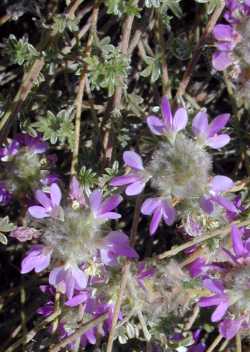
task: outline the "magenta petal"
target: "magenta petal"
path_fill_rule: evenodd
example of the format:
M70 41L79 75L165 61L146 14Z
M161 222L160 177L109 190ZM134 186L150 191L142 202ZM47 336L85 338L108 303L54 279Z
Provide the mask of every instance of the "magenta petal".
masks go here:
M38 201L43 207L48 209L51 208L51 201L49 197L42 191L40 190L38 190L35 192L35 196Z
M175 220L176 216L176 212L174 208L166 201L162 201L162 213L164 220L167 225L172 225Z
M130 185L126 188L125 193L130 196L137 195L141 193L145 186L145 182L139 181L136 182Z
M213 313L211 317L211 321L213 322L217 322L221 320L225 314L229 306L229 303L227 302L221 302L217 307Z
M85 331L85 336L90 344L94 345L95 343L96 345L96 338L93 327L92 329L91 329L86 332Z
M228 177L220 175L214 176L210 183L211 189L216 193L224 192L227 191L232 188L234 184L232 180Z
M204 137L206 137L208 132L208 116L206 112L202 111L200 111L194 118L192 124L192 130L194 134L194 135L198 136L200 135Z
M137 181L138 180L138 176L130 174L127 175L114 177L111 181L110 184L112 186L121 186L129 184Z
M230 25L218 24L214 27L213 34L216 40L221 41L232 41L234 37L234 30Z
M238 211L233 202L228 199L225 197L218 195L216 197L212 197L214 198L212 199L225 209L236 214L238 213Z
M153 235L154 235L157 230L160 223L162 217L162 213L160 208L158 208L154 211L150 224L150 234Z
M156 135L162 135L164 132L165 125L164 124L159 118L153 115L147 117L147 124L152 133Z
M213 205L213 204L209 198L203 197L202 197L199 202L200 206L203 210L204 211L209 214L211 214L212 213L214 208Z
M173 130L177 132L185 128L187 124L188 118L186 110L183 108L179 108L176 112L173 119Z
M199 302L199 306L202 307L207 307L216 306L220 304L222 300L221 296L215 295L214 296L204 297L200 298Z
M219 294L223 293L224 289L223 285L219 280L205 279L203 282L203 286L213 292Z
M222 52L218 51L214 53L212 57L212 63L214 68L219 71L223 71L224 70L228 67L233 63L233 61L231 57L231 53L229 52Z
M228 121L229 121L230 115L231 114L223 114L219 115L215 118L212 121L209 125L209 129L208 136L211 137L215 135L217 133L223 128L224 128Z
M232 243L234 251L237 256L241 256L247 253L248 252L244 246L243 244L242 237L242 231L236 226L238 225L232 224L231 233Z
M160 201L159 198L148 198L150 199L146 199L143 203L141 209L142 214L147 215L151 215L156 208L159 204Z
M103 213L97 216L99 217L97 218L105 220L106 219L117 219L121 218L121 214L113 212L105 212L107 213Z
M61 191L59 187L56 183L53 183L50 187L50 191L51 201L53 206L59 206L61 201L62 195Z
M72 275L74 278L80 290L86 288L88 280L88 278L86 274L80 269L76 266L72 268Z
M215 149L218 149L223 147L230 142L230 138L229 135L225 134L221 134L213 137L208 138L206 144L208 146Z
M83 303L88 299L89 295L87 292L83 292L79 294L66 301L65 304L66 306L73 307L77 306Z
M49 217L49 215L46 210L46 209L40 206L32 206L28 208L28 211L32 217L39 219L46 218L44 217Z
M173 118L169 101L167 97L165 96L164 95L161 102L161 106L162 116L165 121L165 122L167 129L171 129L172 125Z
M123 153L123 159L125 164L133 169L139 170L143 170L144 169L142 160L140 156L140 155L133 151L127 151Z
M99 213L100 205L101 207L102 196L102 192L98 189L92 192L89 197L89 201L91 209L94 213Z
M242 324L242 321L240 320L234 320L226 319L222 321L219 326L219 331L222 336L228 340L229 340L236 336L236 335L240 329Z
M119 195L113 195L102 202L100 210L100 214L101 212L102 214L110 211L117 207L121 202L122 201L122 197Z

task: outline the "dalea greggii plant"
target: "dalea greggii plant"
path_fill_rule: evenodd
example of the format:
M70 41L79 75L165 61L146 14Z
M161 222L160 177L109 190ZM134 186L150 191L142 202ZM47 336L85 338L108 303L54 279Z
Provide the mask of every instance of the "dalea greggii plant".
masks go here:
M249 107L250 83L250 0L93 0L17 1L3 0L0 9L1 50L0 67L0 163L1 335L0 352L119 351L216 352L250 352L250 220L249 216L250 138Z

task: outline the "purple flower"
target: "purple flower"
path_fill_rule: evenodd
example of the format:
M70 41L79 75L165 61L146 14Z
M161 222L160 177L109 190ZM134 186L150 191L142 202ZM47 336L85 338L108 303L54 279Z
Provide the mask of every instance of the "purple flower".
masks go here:
M229 143L230 137L226 134L217 134L221 129L225 127L230 117L230 114L223 114L219 115L208 125L208 116L206 112L200 111L195 117L192 123L192 128L193 132L198 139L201 143L215 149L219 149Z
M144 201L141 208L141 212L145 215L152 215L152 218L150 224L150 235L154 235L157 230L160 223L160 222L162 218L167 225L172 225L175 220L176 216L176 212L174 208L170 205L168 201L162 198L158 197L156 198L150 198Z
M20 145L28 148L32 153L39 154L44 153L48 148L48 143L43 141L40 136L34 137L33 137L27 134L19 134L16 136L16 140L20 143Z
M73 202L77 202L80 206L86 206L86 200L83 191L82 187L81 187L79 182L75 176L73 176L71 181L70 184L70 192L69 194L70 198Z
M11 193L9 192L4 184L5 183L0 182L0 205L6 206L10 201L11 197Z
M244 229L244 228L239 229L236 224L232 224L231 229L231 237L234 254L224 248L224 250L226 253L232 260L235 265L244 263L245 261L247 262L250 257L250 242L247 240L243 241Z
M206 349L206 345L204 343L200 342L201 338L201 329L198 329L193 332L192 332L194 343L190 346L188 348L187 352L204 352Z
M79 305L84 303L88 300L90 296L88 291L79 291L77 294L70 299L65 302L65 305L70 307L74 307L79 306Z
M10 237L16 238L18 241L23 242L30 240L39 238L41 234L38 230L34 228L22 227L17 227L17 228L13 230L10 234Z
M234 200L233 199L233 204L234 204L238 212L236 213L228 210L226 213L226 216L229 222L233 222L241 212L245 211L245 207L242 204L241 196L236 196Z
M229 297L225 292L223 285L219 280L205 279L203 282L203 286L214 293L215 293L215 295L207 297L202 297L199 301L199 303L200 307L204 307L217 306L215 310L212 315L211 320L213 322L217 322L221 320L223 318L227 311L230 305L230 302Z
M50 196L49 196L44 192L40 190L36 190L35 196L36 200L42 205L40 206L32 206L28 208L28 210L31 216L35 218L40 219L48 217L54 217L58 216L59 212L60 203L62 195L60 189L56 183L53 183L50 187Z
M87 275L76 265L68 265L70 264L54 268L50 273L49 278L49 283L62 293L67 295L68 299L72 299L75 290L81 290L85 289L87 285L88 279Z
M225 70L228 67L234 63L233 50L238 43L241 39L240 34L230 25L219 24L214 27L213 34L217 42L216 46L218 50L213 54L212 61L213 66L216 70L221 71Z
M130 167L131 171L126 175L114 177L110 183L110 185L115 186L122 186L127 185L125 192L128 196L136 195L140 194L143 190L147 182L150 177L146 172L143 166L142 158L135 152L131 151L127 151L123 153L123 158L125 165Z
M121 231L112 231L103 239L102 244L102 246L100 250L101 261L106 265L110 265L112 266L117 264L117 257L119 256L123 256L129 258L133 258L137 259L138 255L134 249L130 246L129 240L125 233Z
M0 148L0 159L3 161L8 161L9 157L14 156L17 154L20 148L20 143L18 141L14 140L12 140L6 147Z
M34 269L36 273L38 273L42 271L48 267L50 263L52 251L54 251L50 248L42 245L35 245L28 251L26 256L25 257L22 261L21 266L21 273L24 274L30 272Z
M147 122L148 126L153 134L158 135L168 135L174 139L177 133L186 127L188 119L186 110L184 108L180 108L175 112L174 117L172 114L170 104L168 99L165 95L162 99L161 105L162 119L161 119L154 115L147 116Z
M218 175L214 177L213 177L210 183L209 184L209 194L204 196L200 199L200 205L203 210L207 213L210 214L213 212L214 208L214 203L216 203L224 208L228 211L232 212L237 213L238 211L233 202L221 195L221 193L227 191L233 187L233 181L229 178L225 176Z
M242 324L242 320L234 319L236 320L230 319L224 319L219 325L219 331L222 336L228 340L229 340L236 336L236 335L240 329Z
M111 211L115 208L121 203L122 199L123 198L119 195L114 195L102 201L102 191L97 189L90 194L89 199L89 204L92 212L95 218L101 220L117 219L121 217L122 216L118 213L114 212Z

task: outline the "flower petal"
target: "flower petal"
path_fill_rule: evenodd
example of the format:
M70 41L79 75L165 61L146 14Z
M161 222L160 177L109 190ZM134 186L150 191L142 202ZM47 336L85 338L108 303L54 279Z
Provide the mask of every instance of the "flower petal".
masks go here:
M172 112L171 111L171 107L168 98L165 96L162 97L161 106L162 116L165 122L167 129L171 129L173 120Z
M96 214L98 214L101 206L102 196L102 192L98 189L96 189L90 194L89 199L90 206L92 211Z
M123 154L123 159L125 164L133 169L139 170L143 170L144 168L143 166L143 162L140 156L140 155L133 151L125 151Z
M154 212L150 223L150 234L153 235L154 235L158 228L162 217L162 213L161 208L156 208Z
M236 226L238 225L232 224L231 231L231 235L232 243L234 251L237 256L241 256L245 255L248 251L246 249L243 244L242 237L242 231Z
M228 340L229 340L236 336L236 335L240 329L242 324L242 321L240 320L236 320L226 319L222 321L219 326L219 331L222 336Z
M139 177L137 175L129 174L128 175L118 176L113 178L110 183L111 186L121 186L125 185L138 181Z
M195 136L202 136L206 138L208 131L208 116L206 112L202 111L200 111L194 118L192 124L192 130Z
M159 204L160 201L159 198L147 198L143 203L141 209L141 213L145 215L151 215L156 208Z
M207 279L203 280L203 286L209 290L215 293L219 294L223 293L224 289L223 284L218 280Z
M231 114L223 114L219 115L215 118L212 121L209 125L209 127L208 136L211 137L215 135L217 133L223 128L224 128L228 121L229 121L230 115Z
M227 191L232 188L234 184L232 180L228 177L220 175L216 175L218 176L213 177L210 183L210 186L213 192L218 193Z
M100 213L102 213L102 214L110 211L117 207L121 202L123 198L119 195L114 195L110 197L109 197L101 203Z
M51 201L49 197L45 194L46 193L40 190L37 190L35 193L35 197L38 201L43 207L48 209L51 208Z
M162 203L162 213L164 220L167 225L172 225L174 223L176 216L176 212L174 208L165 200L163 200Z
M59 206L61 201L62 195L61 191L59 187L56 183L53 183L50 187L50 191L51 201L53 206Z
M221 41L232 41L234 38L234 30L232 26L230 25L218 24L214 27L213 34L216 40Z
M186 110L183 108L179 108L176 112L173 119L173 130L177 132L185 128L187 124L188 118Z
M39 219L46 218L44 217L49 217L49 215L45 208L41 206L32 206L28 208L28 211L32 217Z
M136 181L138 182L135 182L131 184L126 188L125 193L130 196L137 195L141 193L145 186L145 182L141 181Z
M219 71L223 71L224 70L232 64L233 62L231 55L231 52L225 52L217 51L213 54L212 59L212 64L215 69Z
M229 306L229 303L227 302L221 302L217 307L213 313L211 317L211 321L213 322L217 322L222 319L226 312Z
M201 197L200 201L199 202L200 206L202 209L204 211L209 214L211 214L212 213L214 208L213 204L210 199L211 198Z
M152 133L156 135L162 135L164 132L165 125L164 124L159 118L153 115L147 117L147 124Z
M228 144L230 142L230 138L229 135L225 134L221 134L213 137L208 138L206 144L208 146L212 148L217 149L221 148Z

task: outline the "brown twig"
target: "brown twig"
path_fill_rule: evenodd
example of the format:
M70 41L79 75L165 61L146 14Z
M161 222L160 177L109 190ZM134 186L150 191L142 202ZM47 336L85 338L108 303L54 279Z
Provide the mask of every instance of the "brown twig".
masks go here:
M61 313L60 309L59 311L56 312L52 314L45 319L39 324L34 328L31 330L24 336L15 342L15 343L5 350L5 352L12 352L14 351L23 344L26 344L30 342L34 337L42 328L55 320Z
M202 236L196 238L181 245L175 247L157 256L158 259L165 259L165 258L174 256L188 248L201 243L209 239L219 236L225 236L230 232L231 228L231 224L227 226L225 226L222 230L221 228L212 232L213 233L210 232ZM239 220L234 222L234 224L237 224L241 226L249 226L250 222L249 220L242 221L242 222Z
M241 339L240 333L239 332L236 336L236 352L242 352L242 348Z
M101 323L108 318L108 313L106 313L94 319L93 319L86 323L76 330L76 332L72 334L63 340L55 346L52 346L49 350L49 352L59 352L69 344L73 342L83 335L85 332Z
M21 109L33 86L34 81L36 81L45 64L45 59L41 56L35 60L28 72L24 74L20 87L13 101L13 102L7 110L2 117L0 124L0 146L8 134L16 116ZM73 2L73 5L70 6L67 12L68 16L73 16L79 5L81 1L78 0ZM53 37L49 32L47 38L41 40L45 43L42 45L46 48Z
M82 72L80 78L79 86L75 103L76 108L75 123L75 131L74 146L71 167L71 175L75 175L77 170L78 162L79 147L80 139L80 128L81 122L82 104L87 74L87 66L86 62L83 66ZM90 56L93 42L96 29L97 22L99 10L99 6L98 1L93 9L91 20L91 29L86 47L83 56L86 58Z
M166 58L167 52L166 41L164 37L164 30L161 15L158 10L157 15L158 31L156 32L157 38L159 42L161 54L162 77L162 95L167 95L169 98L171 95L171 91L169 83L169 79L168 68Z
M187 68L179 85L176 95L177 98L183 96L186 90L191 78L192 74L197 63L200 57L202 50L202 48L207 41L217 22L222 13L225 6L225 0L220 0L220 4L214 12L209 21L201 37L194 50L190 63L189 63Z
M217 346L221 341L223 337L219 334L214 340L212 344L210 345L206 351L207 352L213 352Z
M129 15L125 20L123 24L121 41L119 45L120 50L123 55L128 55L129 42L131 34L133 22L134 20L134 15ZM104 167L112 158L113 148L111 134L112 126L109 126L106 130L103 137L104 163L103 161ZM112 108L114 113L116 114L120 109L121 102L122 98L122 90L123 90L122 86L118 86L113 97L113 106ZM135 0L132 6L136 6L139 0Z

